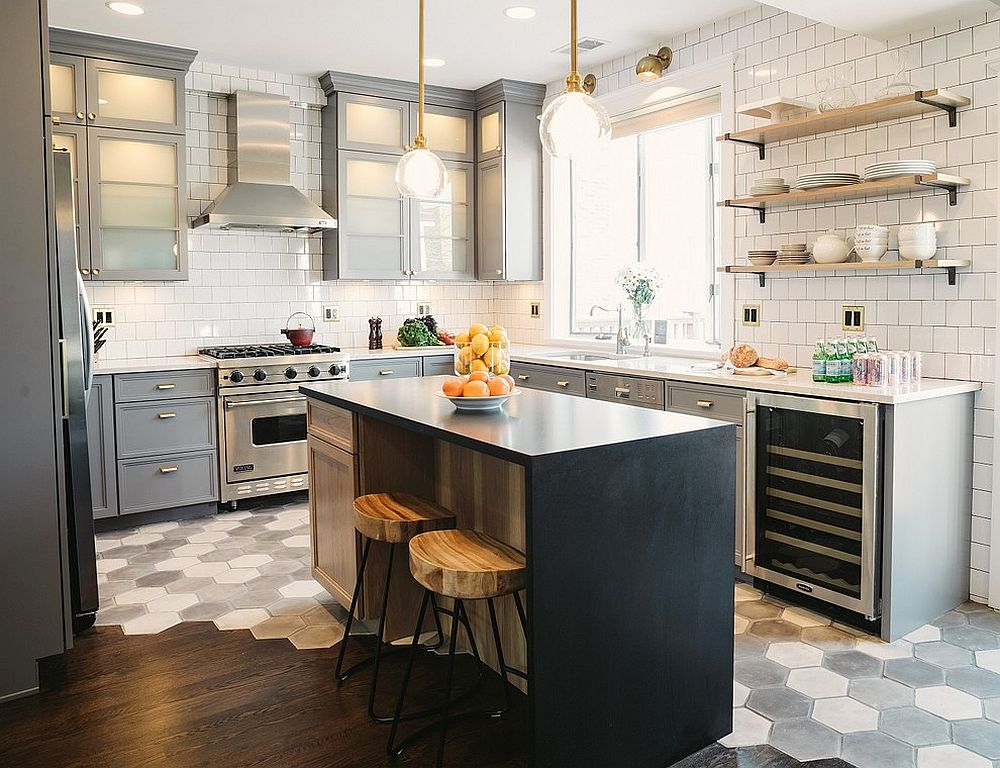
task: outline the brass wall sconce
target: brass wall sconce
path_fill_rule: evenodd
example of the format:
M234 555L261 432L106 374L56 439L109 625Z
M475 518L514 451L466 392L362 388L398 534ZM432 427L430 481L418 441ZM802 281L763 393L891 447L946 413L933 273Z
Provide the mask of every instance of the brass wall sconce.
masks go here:
M660 48L657 52L648 54L639 60L635 68L636 74L641 81L653 81L659 79L662 75L669 67L672 61L672 50L665 46Z
M596 91L597 85L597 77L592 73L585 76L582 82L582 87L585 93L591 95Z

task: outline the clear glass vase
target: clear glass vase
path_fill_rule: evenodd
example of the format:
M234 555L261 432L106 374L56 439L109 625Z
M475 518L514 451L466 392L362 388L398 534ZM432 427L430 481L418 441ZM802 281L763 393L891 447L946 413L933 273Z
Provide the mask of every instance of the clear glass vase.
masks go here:
M651 356L652 328L652 322L648 315L649 311L649 305L639 304L633 304L633 323L632 338L643 343L643 356Z

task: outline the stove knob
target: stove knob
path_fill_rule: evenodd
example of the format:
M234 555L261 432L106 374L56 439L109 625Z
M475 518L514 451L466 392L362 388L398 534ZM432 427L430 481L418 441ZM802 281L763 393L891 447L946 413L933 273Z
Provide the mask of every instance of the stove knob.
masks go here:
M233 370L230 374L229 378L231 382L238 383L242 382L245 377L242 372L238 370Z
M316 366L311 366L308 370L308 375L311 377L319 377L321 373L321 369Z
M290 368L286 368L284 374L287 379L294 379L297 377L298 373L296 369L292 367L288 367Z
M258 369L254 371L253 376L254 379L259 382L264 381L267 377L267 373L262 369Z
M341 376L344 372L344 367L339 364L332 364L329 369L330 375L335 376Z

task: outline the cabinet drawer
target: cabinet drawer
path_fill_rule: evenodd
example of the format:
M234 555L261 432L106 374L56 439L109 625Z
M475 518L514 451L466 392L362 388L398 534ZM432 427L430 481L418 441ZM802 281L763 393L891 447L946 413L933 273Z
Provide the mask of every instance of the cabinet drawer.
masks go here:
M350 379L356 381L369 381L393 378L418 377L422 375L421 361L419 357L410 357L406 358L386 358L374 360L351 361L350 366Z
M218 462L215 452L178 457L165 457L133 460L119 463L119 496L121 513L125 514L177 507L218 500Z
M704 388L675 385L670 385L667 391L667 410L705 416L721 420L743 424L745 415L745 396L735 391L713 387Z
M307 400L307 416L308 432L349 453L356 453L356 430L354 414L346 409L312 400Z
M196 369L195 370L121 374L115 376L115 403L151 400L197 397L215 395L215 369Z
M569 394L586 397L585 371L580 370L526 363L522 363L514 361L511 365L511 374L519 386Z
M121 459L195 451L216 450L216 402L214 397L156 403L118 404L116 408L116 427L118 455Z
M442 355L428 356L423 358L423 376L451 375L455 375L454 364L454 354Z

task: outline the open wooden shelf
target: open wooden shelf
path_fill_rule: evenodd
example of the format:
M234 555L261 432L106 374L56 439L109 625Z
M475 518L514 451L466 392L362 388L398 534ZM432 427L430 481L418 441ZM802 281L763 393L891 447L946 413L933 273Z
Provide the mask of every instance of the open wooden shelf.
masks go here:
M840 271L873 271L941 269L947 270L949 285L955 284L956 269L970 266L971 261L966 259L919 259L914 260L865 262L861 261L830 264L809 263L801 264L773 264L769 266L739 265L730 265L717 268L718 272L734 274L757 274L762 287L765 283L765 276L770 273L788 272L803 273L828 273Z
M911 191L929 187L949 190L949 205L957 205L957 189L970 184L969 178L936 173L932 174L909 175L853 184L804 190L796 190L780 194L751 196L720 201L716 206L755 210L759 212L761 224L765 221L765 209L776 207L815 203L833 200L841 200L874 195Z
M943 89L933 89L921 91L837 110L821 112L804 117L772 123L741 131L729 133L717 137L717 141L729 141L757 146L762 160L765 156L765 145L775 142L866 125L888 120L939 110L947 112L949 116L949 126L957 126L957 109L971 104L969 99Z

